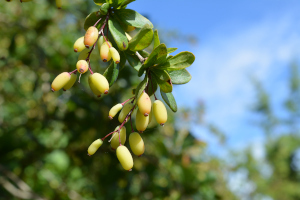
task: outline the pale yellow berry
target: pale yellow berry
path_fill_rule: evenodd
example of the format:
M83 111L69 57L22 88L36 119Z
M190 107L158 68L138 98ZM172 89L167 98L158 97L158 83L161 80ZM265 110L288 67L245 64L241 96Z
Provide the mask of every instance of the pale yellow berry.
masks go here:
M147 93L143 92L140 96L137 102L138 107L140 111L144 116L148 116L151 110L151 100Z
M125 170L131 171L131 170L133 166L133 160L132 156L127 148L128 147L123 146L119 146L116 151L117 157L122 166Z
M86 49L85 45L84 44L84 36L83 36L79 38L75 41L73 48L74 48L74 52L80 52L85 49Z
M144 116L139 110L139 108L136 113L136 129L141 133L146 130L147 127L149 123L149 116Z
M118 51L113 47L112 47L108 49L110 50L109 51L111 55L111 56L116 64L120 63L120 55Z
M117 104L110 109L109 114L109 118L112 119L113 119L113 118L123 107L123 105L119 103L120 104Z
M94 154L99 148L103 143L104 142L100 139L95 140L89 147L88 150L88 155L90 156Z
M77 71L82 74L84 74L88 69L88 64L86 60L79 60L76 65Z
M101 97L101 93L102 94L94 85L91 81L91 75L89 75L88 79L88 83L92 91L97 97Z
M106 35L105 38L104 38L104 36L100 36L97 42L97 46L100 53L101 49L101 47L104 42L106 42L106 40L105 39L106 38L107 39Z
M73 73L72 72L70 79L67 83L63 88L64 92L65 91L69 89L75 84L77 77L77 75Z
M167 120L167 111L165 106L162 101L158 100L155 100L153 104L153 113L155 117L155 118L158 123L159 124L163 126Z
M125 119L127 115L134 106L134 104L130 102L126 104L123 106L123 108L120 113L118 117L119 122L122 123Z
M143 140L140 135L140 134L136 132L132 132L134 133L131 133L129 137L129 141L130 147L132 151L135 155L140 156L144 153L145 149L145 146Z
M104 62L108 62L111 58L111 54L109 50L109 45L111 46L111 44L109 44L108 46L107 42L105 42L101 45L100 52L100 56L102 61Z
M94 45L95 41L96 42L98 38L98 29L96 27L92 26L90 27L89 27L84 37L84 44L86 48L88 48Z
M70 80L71 76L68 72L64 72L60 74L53 80L53 81L51 85L52 91L57 91L64 87L68 82Z
M91 76L91 81L93 84L101 93L108 94L109 88L109 84L106 78L102 75L98 73L93 73Z
M111 143L110 145L112 149L117 149L117 148L120 144L119 137L119 133L117 132L115 132L112 136ZM124 145L126 141L126 128L123 126L120 131L120 133L121 144ZM115 130L115 131L119 129L119 126L117 126Z

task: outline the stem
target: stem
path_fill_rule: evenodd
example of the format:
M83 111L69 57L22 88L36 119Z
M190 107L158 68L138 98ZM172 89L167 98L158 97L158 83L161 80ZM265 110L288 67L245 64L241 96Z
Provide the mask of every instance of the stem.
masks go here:
M134 98L136 97L132 97L128 99L122 103L121 102L122 106L124 106L125 103L129 101L133 98Z
M110 49L111 47L106 38L102 30L102 34L106 42L109 47Z
M103 141L105 141L103 140L112 134L116 132L117 131L114 131L110 133L106 135L106 136L101 139Z
M137 53L135 53L139 59L142 64L144 64L145 60L145 58L144 58L140 55L138 51L135 52Z
M77 73L77 69L74 70L68 73L70 74L70 75L74 73L75 75Z
M118 132L119 138L119 143L120 145L118 146L122 146L121 142L120 133L120 128Z
M95 27L100 21L102 18L100 18L93 26Z

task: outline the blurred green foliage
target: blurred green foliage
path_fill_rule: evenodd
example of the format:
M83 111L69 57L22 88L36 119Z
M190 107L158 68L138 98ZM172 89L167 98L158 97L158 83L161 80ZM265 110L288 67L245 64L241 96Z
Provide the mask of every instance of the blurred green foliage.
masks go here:
M109 121L107 116L110 107L131 97L133 88L138 84L137 72L129 66L122 69L118 81L110 90L109 95L96 99L88 87L87 82L87 76L81 76L81 84L77 83L70 91L50 93L50 85L55 76L64 71L70 71L74 69L78 54L73 52L73 43L76 39L84 34L83 23L86 16L97 9L93 1L79 0L74 0L59 11L55 6L55 1L42 0L21 4L15 0L8 3L2 2L0 6L0 70L0 185L0 199L99 199L168 199L172 200L181 199L203 199L207 200L220 199L236 199L228 189L222 174L223 168L223 162L205 155L205 149L206 143L195 140L186 127L174 126L175 120L171 113L167 124L163 128L153 123L150 128L142 134L146 147L146 153L140 158L134 157L134 167L132 172L124 171L106 141L93 157L87 156L87 149L90 143L112 131L118 124L116 119ZM94 51L91 58L93 71L104 73L106 65L99 61L99 54Z

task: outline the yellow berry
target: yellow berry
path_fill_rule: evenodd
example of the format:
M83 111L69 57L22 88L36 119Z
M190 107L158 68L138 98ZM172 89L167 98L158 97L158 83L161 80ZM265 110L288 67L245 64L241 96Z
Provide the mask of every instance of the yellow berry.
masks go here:
M125 170L131 171L131 170L133 166L133 160L132 156L127 148L128 147L123 146L119 146L116 151L117 157L122 166Z
M89 75L88 80L89 85L92 91L97 97L101 97L101 93L102 94L94 85L91 81L91 76L93 75Z
M88 56L90 50L86 48L85 49L81 51L78 57L78 61L81 60L86 60L86 59Z
M90 27L89 27L84 37L84 44L88 49L91 45L92 47L97 40L98 38L98 29L96 27L92 26Z
M145 116L148 116L151 110L151 100L147 93L143 92L140 96L137 102L137 104L141 113Z
M89 147L88 150L88 155L90 156L94 154L99 148L103 143L104 142L100 139L95 140Z
M58 9L61 9L62 5L62 0L56 0L56 5Z
M109 118L112 119L113 119L113 118L123 107L123 105L119 103L120 104L117 104L110 109L109 114Z
M109 84L106 78L102 75L98 73L93 73L91 76L91 81L93 84L101 93L108 94L109 88Z
M134 106L134 104L130 102L126 104L125 104L118 117L119 122L122 123L125 119L127 115Z
M77 77L77 75L73 73L72 73L69 81L68 81L66 85L64 85L63 90L65 91L69 89L75 84Z
M105 42L101 45L100 54L101 60L104 62L108 62L111 58L111 53L110 53L108 44ZM109 44L110 46L112 45L110 44Z
M51 85L52 91L57 91L64 87L68 82L70 80L71 76L68 72L64 72L60 74L53 80L53 81Z
M111 148L115 150L120 145L119 138L119 133L117 132L116 132L112 135L111 144L110 143ZM126 141L126 128L123 126L120 131L120 133L121 144L124 145ZM117 126L115 130L115 131L120 128L118 127L120 126Z
M85 45L84 44L84 36L83 36L79 38L75 41L73 48L74 48L74 52L80 52L85 49L86 49Z
M86 60L79 60L76 65L77 71L82 74L85 73L88 69L88 64Z
M149 116L144 116L139 110L139 108L136 113L136 129L141 133L146 130L147 127L149 123Z
M105 38L104 38L104 36L100 36L99 40L98 38L97 44L99 52L101 51L101 47L104 42L106 42L106 40L105 39L106 38L107 39L106 35Z
M167 111L165 106L162 101L158 100L155 100L153 104L153 113L155 117L155 118L158 123L159 124L163 126L167 120Z
M134 133L131 133L129 137L129 141L130 147L132 151L135 155L140 156L144 153L145 149L145 146L143 140L140 135L140 134L136 132L132 132Z
M112 47L108 49L110 50L109 51L111 55L111 56L116 64L120 63L120 55L118 51L113 47Z

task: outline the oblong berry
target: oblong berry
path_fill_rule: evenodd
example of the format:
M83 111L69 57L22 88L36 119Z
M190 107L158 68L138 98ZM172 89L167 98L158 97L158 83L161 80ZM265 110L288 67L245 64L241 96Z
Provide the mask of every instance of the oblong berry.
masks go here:
M74 48L74 52L80 52L85 49L86 49L85 45L84 44L84 36L83 36L79 38L75 41L73 48Z
M102 93L107 94L109 90L109 84L106 78L102 75L98 73L93 73L91 76L91 81L96 88Z
M145 146L142 138L139 133L135 132L131 133L129 137L129 141L130 147L132 151L135 155L140 156L143 154L145 150Z
M100 54L101 60L104 62L108 62L111 58L111 54L109 50L109 46L108 46L107 42L105 42L101 45ZM110 45L111 47L111 44Z
M53 80L53 81L51 85L52 91L57 91L64 87L68 82L70 80L71 76L68 72L64 72L60 74Z
M111 148L115 150L120 145L119 138L119 133L117 132L116 132L112 135L111 144L110 143ZM124 145L126 141L126 128L123 126L120 131L120 133L121 144ZM120 126L117 126L115 130L115 131L120 128L118 127Z
M123 106L123 108L120 113L118 117L119 122L122 123L125 119L127 115L134 106L134 104L130 102L126 104Z
M162 101L159 100L155 100L153 104L153 113L158 124L159 124L163 126L167 120L167 111L165 106Z
M116 64L120 63L120 55L118 51L113 47L112 47L108 49L110 50L109 51L110 53L112 58Z
M63 90L65 91L69 89L75 84L77 77L77 75L73 73L72 72L70 79L66 84L65 86L64 84Z
M141 133L146 130L147 127L149 123L149 116L144 116L139 110L139 108L136 113L136 129Z
M92 26L90 27L89 27L84 37L84 44L86 48L88 48L94 45L95 41L96 42L98 38L98 29L96 27Z
M93 155L99 148L103 143L104 142L100 139L98 139L94 141L89 147L87 151L89 156Z
M112 119L113 119L113 118L123 107L123 105L119 103L120 104L117 104L110 109L109 114L109 118Z
M137 104L141 113L146 116L148 116L151 110L151 100L147 93L143 92L140 96L137 102Z
M98 40L97 42L97 46L100 53L101 49L101 47L104 42L106 42L105 38L108 39L106 38L108 37L104 36L101 35Z
M86 60L79 60L76 64L77 71L82 74L86 72L88 69L88 64Z
M131 154L127 148L128 147L123 146L119 146L116 151L116 154L119 161L122 166L125 170L130 171L132 169L133 165L133 159Z
M88 83L92 91L97 97L101 97L101 93L102 94L94 85L91 80L91 75L89 75L88 79Z

